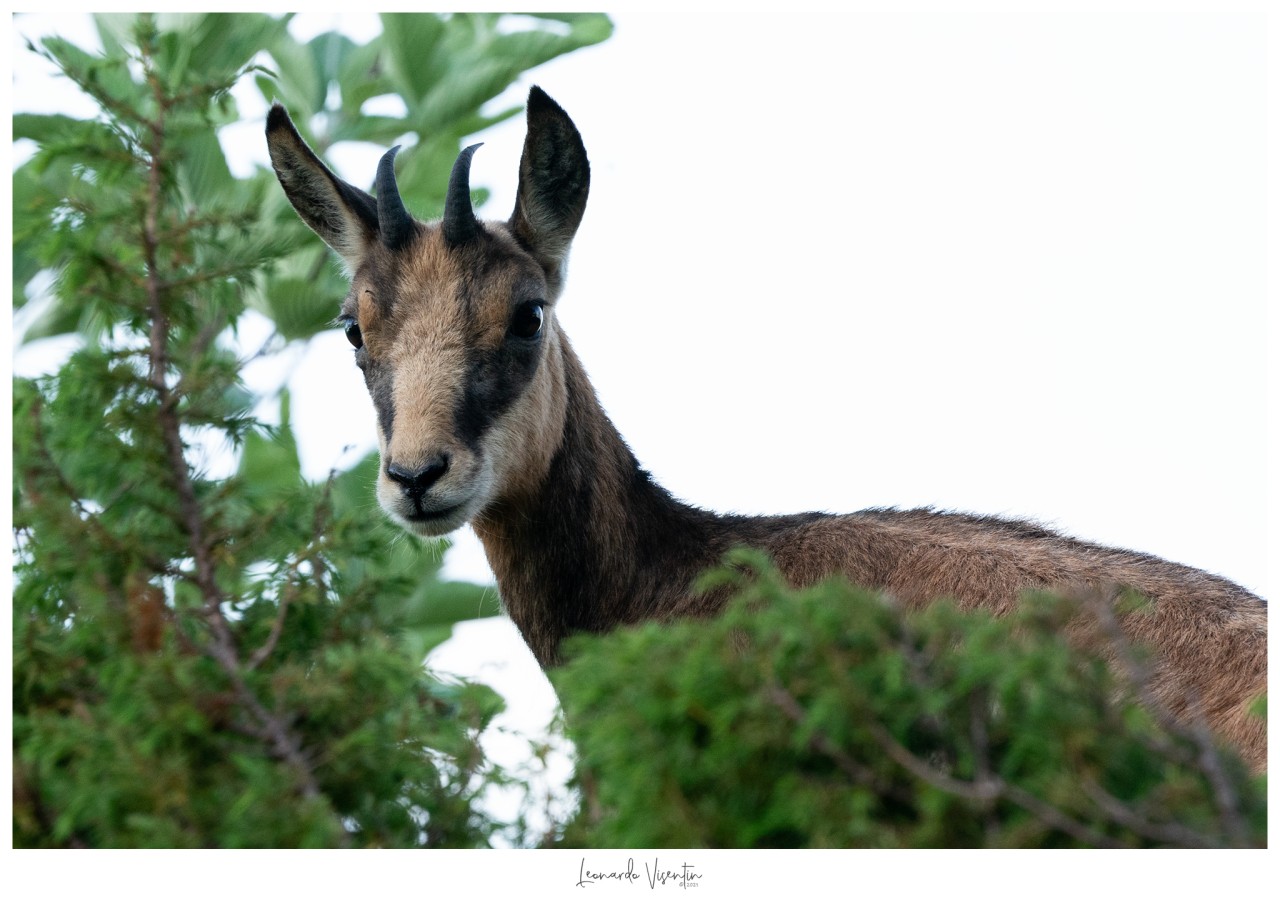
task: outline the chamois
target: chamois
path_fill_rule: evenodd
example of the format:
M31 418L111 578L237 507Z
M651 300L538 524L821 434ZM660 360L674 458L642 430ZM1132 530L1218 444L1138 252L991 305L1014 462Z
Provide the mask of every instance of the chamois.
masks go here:
M1025 591L1044 590L1115 597L1128 588L1152 600L1149 614L1122 616L1127 636L1156 650L1151 690L1177 715L1197 703L1210 727L1259 771L1265 767L1265 723L1247 710L1266 689L1266 603L1223 578L1143 554L1084 543L1024 522L926 510L871 510L841 515L810 513L763 517L719 515L678 502L643 470L608 418L555 316L570 245L585 211L590 175L586 151L574 122L545 92L534 86L527 101L527 127L514 210L507 222L477 220L470 202L469 172L475 145L462 151L452 169L442 221L423 224L408 213L397 190L391 148L379 162L372 195L337 178L306 144L281 105L273 105L265 126L273 168L298 215L340 256L353 282L338 315L375 405L381 464L375 493L383 510L409 532L425 537L447 534L469 521L485 548L505 607L542 667L556 665L564 636L650 620L716 614L726 598L691 592L693 579L739 544L763 549L797 587L837 573L913 608L945 596L964 606L1008 611Z

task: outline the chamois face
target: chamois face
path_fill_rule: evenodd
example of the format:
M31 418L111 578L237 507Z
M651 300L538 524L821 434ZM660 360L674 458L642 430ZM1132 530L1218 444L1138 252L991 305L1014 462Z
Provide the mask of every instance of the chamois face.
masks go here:
M272 161L285 192L305 222L340 254L353 276L339 315L376 409L381 460L377 494L380 505L397 523L424 537L450 532L493 503L531 488L544 476L564 425L564 391L559 332L554 314L568 248L585 206L590 172L581 140L568 115L536 87L529 99L529 132L524 149L516 208L508 222L479 223L471 210L467 180L473 146L462 152L452 174L443 221L427 225L411 218L399 200L390 151L380 164L374 197L336 178L303 142L281 106L274 107L266 125Z
M494 499L518 490L526 477L546 471L547 446L563 423L555 398L561 393L556 365L547 363L558 343L552 296L541 268L501 224L489 224L475 243L451 249L439 227L423 227L403 251L373 253L356 274L340 315L376 409L382 463L376 492L381 506L397 522L422 536L444 534L458 527Z

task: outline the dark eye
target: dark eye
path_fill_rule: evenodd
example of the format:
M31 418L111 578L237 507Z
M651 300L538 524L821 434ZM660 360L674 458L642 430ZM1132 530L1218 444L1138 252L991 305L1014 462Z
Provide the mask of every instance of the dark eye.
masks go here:
M534 337L540 332L543 322L543 303L539 301L527 301L518 306L512 317L510 328L510 333L518 338L529 339Z
M339 321L343 324L345 333L348 340L354 348L358 349L363 346L363 338L358 324L354 318L349 316L342 316Z

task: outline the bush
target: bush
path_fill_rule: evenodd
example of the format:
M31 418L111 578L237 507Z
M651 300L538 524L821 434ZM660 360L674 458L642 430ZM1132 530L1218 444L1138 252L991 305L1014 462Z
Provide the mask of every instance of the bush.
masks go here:
M568 663L553 675L577 749L582 808L562 842L593 847L882 847L1265 846L1265 785L1251 778L1238 759L1209 745L1203 731L1179 728L1140 707L1106 664L1068 645L1060 633L1079 606L1042 596L1007 618L965 612L943 601L919 613L906 613L883 598L835 579L805 590L789 590L763 558L744 552L705 583L737 592L728 612L715 620L646 626L571 642Z

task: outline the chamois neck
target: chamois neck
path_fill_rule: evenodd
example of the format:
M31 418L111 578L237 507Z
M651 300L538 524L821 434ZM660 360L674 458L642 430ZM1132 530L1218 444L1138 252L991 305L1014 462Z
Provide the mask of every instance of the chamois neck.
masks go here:
M622 624L681 615L693 577L717 560L725 546L716 536L720 519L710 513L680 503L649 478L604 412L573 350L561 339L566 409L563 431L544 480L521 496L494 503L472 522L497 578L502 602L543 667L557 663L561 639L574 632L603 632Z

